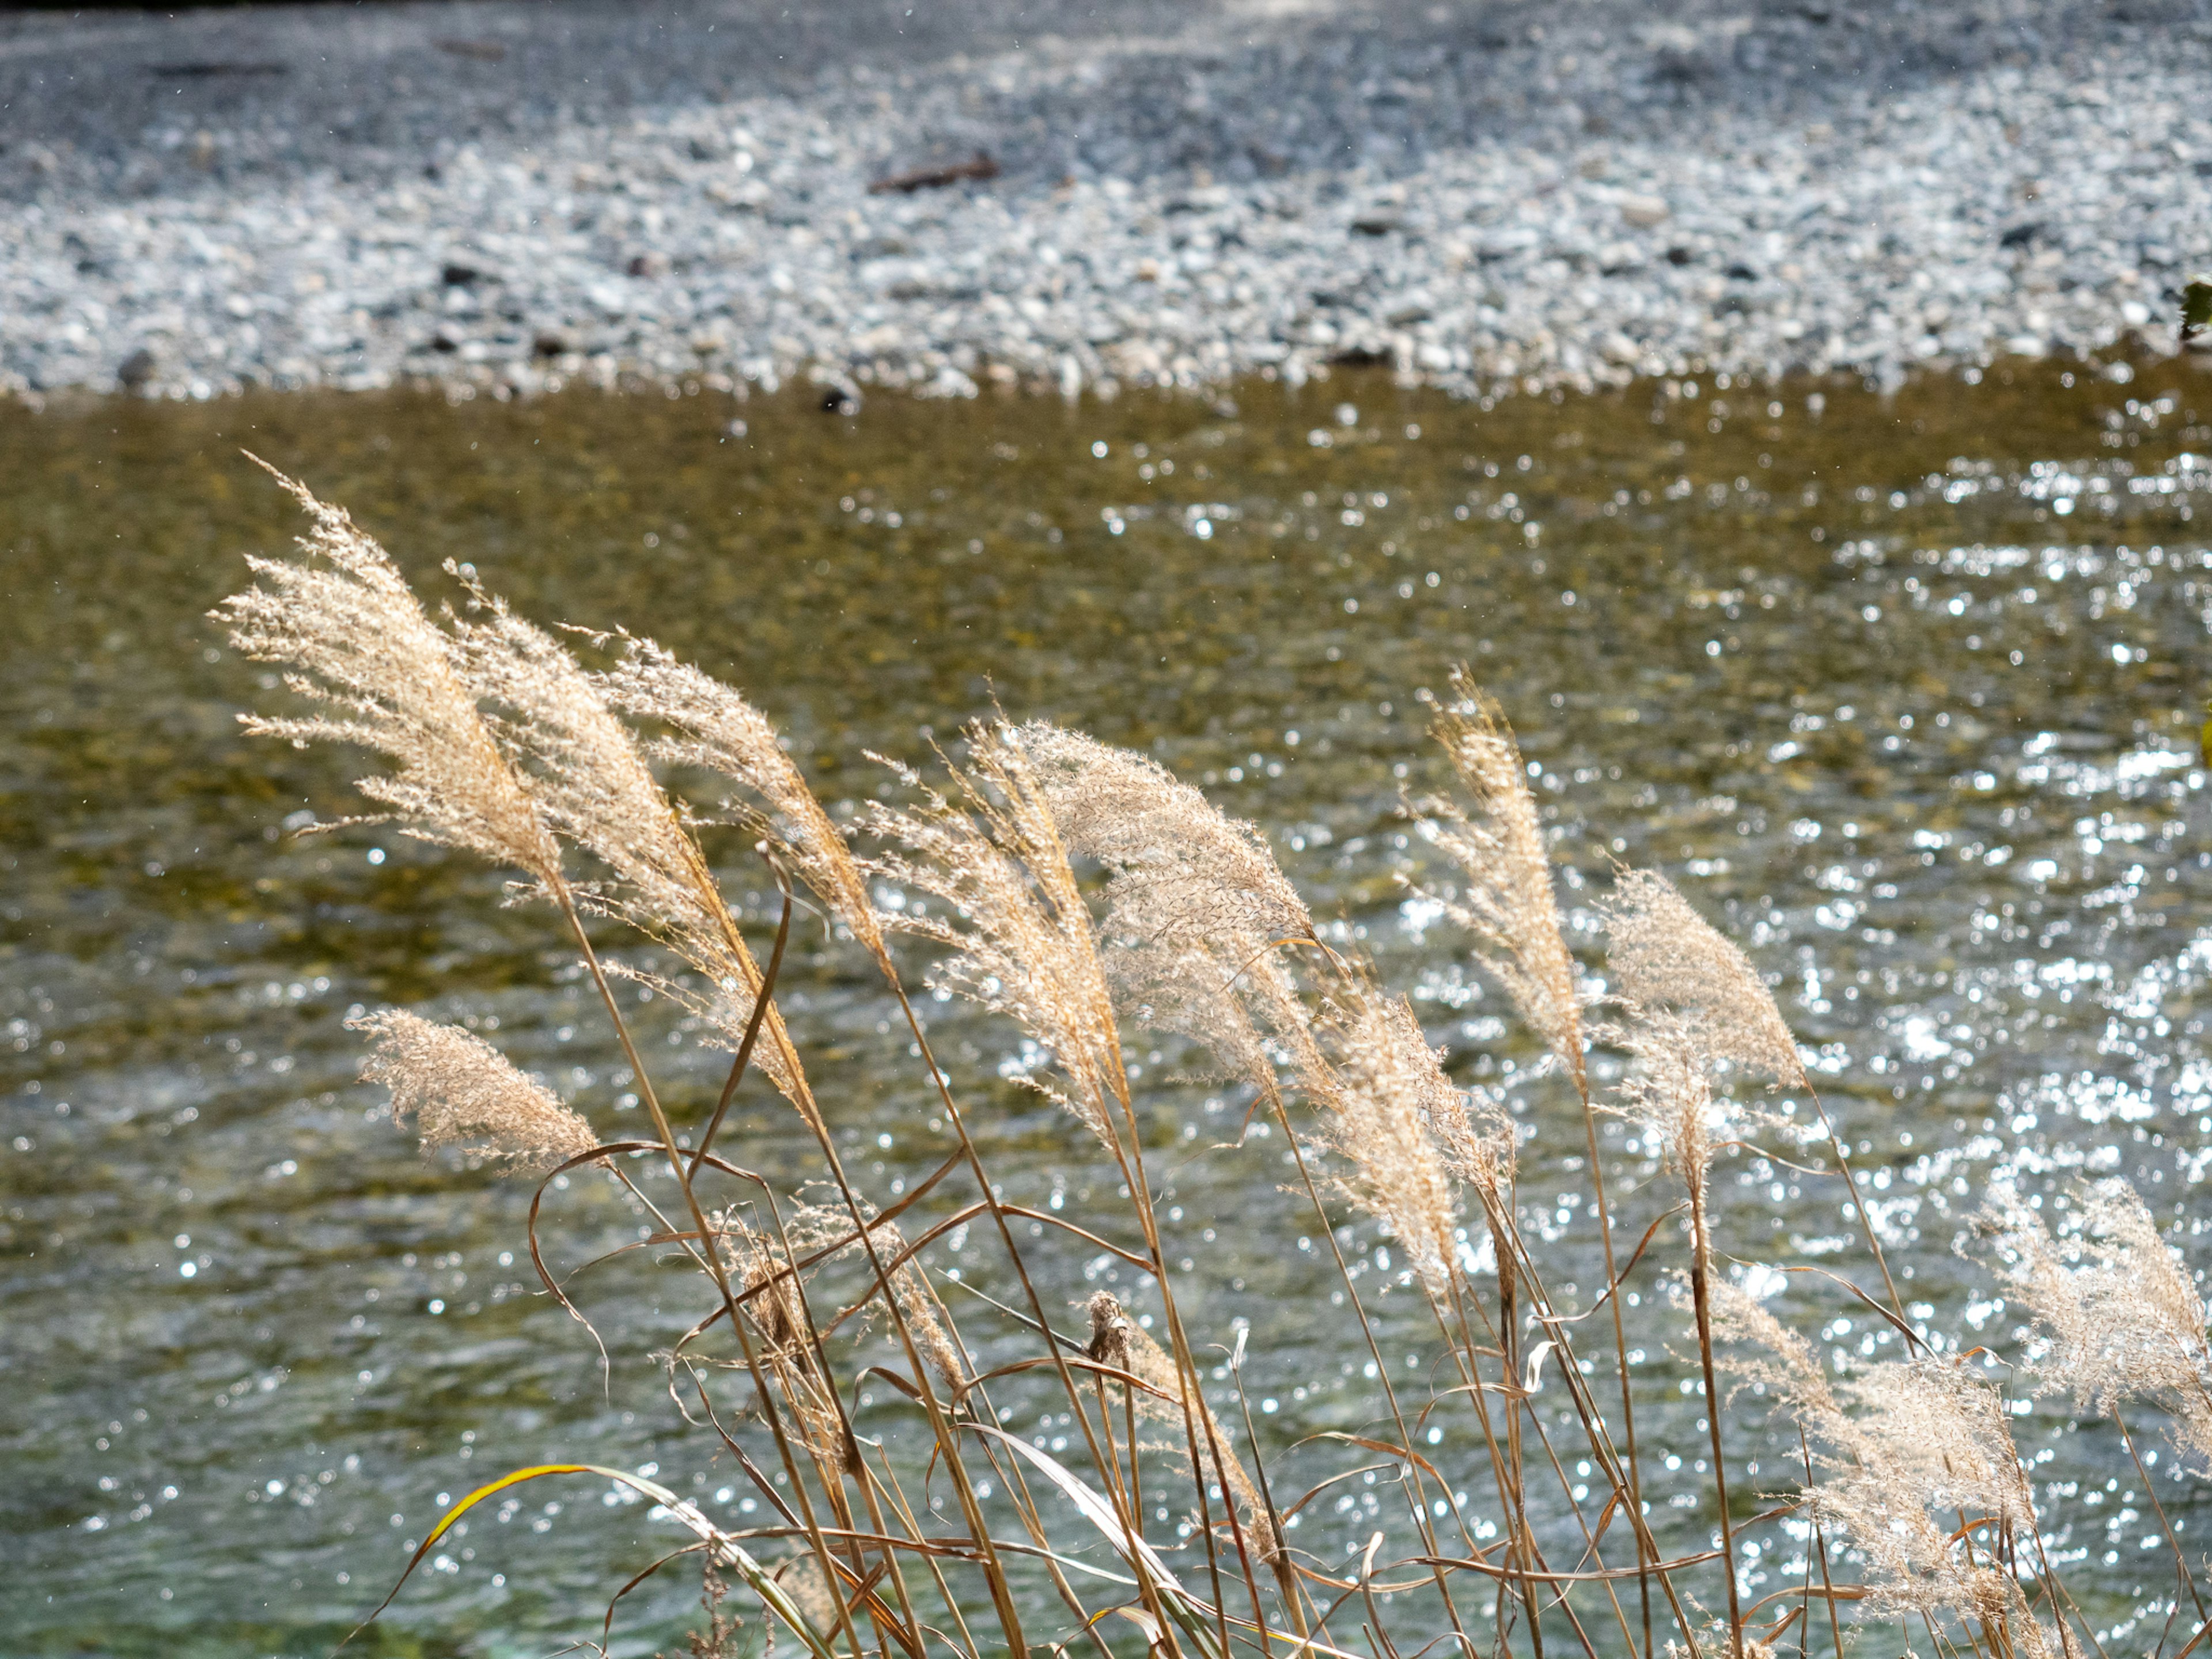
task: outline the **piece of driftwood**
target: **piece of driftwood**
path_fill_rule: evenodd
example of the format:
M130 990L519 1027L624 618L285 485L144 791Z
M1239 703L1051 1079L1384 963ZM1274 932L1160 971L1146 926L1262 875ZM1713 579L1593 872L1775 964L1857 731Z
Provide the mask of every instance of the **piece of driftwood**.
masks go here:
M979 150L967 161L921 168L875 180L868 186L871 193L911 193L922 189L941 187L965 180L986 180L997 176L1001 169L988 152Z
M208 61L148 65L148 72L157 78L197 78L228 76L272 76L288 73L289 65L280 62L242 62Z

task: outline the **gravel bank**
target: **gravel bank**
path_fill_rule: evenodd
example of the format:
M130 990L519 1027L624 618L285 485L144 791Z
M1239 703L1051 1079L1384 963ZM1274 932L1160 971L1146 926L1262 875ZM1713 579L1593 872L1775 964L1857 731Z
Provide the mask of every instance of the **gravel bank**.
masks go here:
M0 17L0 390L113 387L203 397L250 384L370 388L418 379L527 392L568 381L885 386L963 395L994 380L1103 389L1376 362L1462 392L1619 381L1634 374L1844 369L1892 379L1909 367L2112 345L2131 329L2171 349L2174 289L2212 259L2212 0L1686 3L1559 0L1540 5L1116 1L1070 19L1006 1L614 6L489 3L265 9L141 18ZM895 191L871 183L981 155L996 175Z

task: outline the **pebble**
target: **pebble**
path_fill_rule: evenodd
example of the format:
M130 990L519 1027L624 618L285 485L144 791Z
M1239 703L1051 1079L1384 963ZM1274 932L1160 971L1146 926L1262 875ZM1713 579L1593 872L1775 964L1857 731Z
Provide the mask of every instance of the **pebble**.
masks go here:
M54 13L0 19L0 102L17 112L0 160L0 392L33 397L73 388L204 398L251 386L373 388L416 381L525 395L573 383L770 388L811 380L839 408L871 386L952 397L1001 383L1098 392L1262 374L1299 381L1362 363L1468 395L1620 384L1639 376L1844 371L1892 384L1913 368L1984 365L1999 355L2174 349L2178 289L2212 258L2212 18L2205 0L2148 0L2130 9L2034 0L1928 6L1679 8L1664 25L1627 0L1483 8L1234 4L1205 13L1120 0L1078 33L1026 37L986 4L914 50L864 51L833 29L782 54L671 10L647 33L592 33L582 11L489 0L471 8L471 51L433 39L428 9L278 9L230 89L202 75L166 106L131 75L216 49L177 32L223 26L149 17L72 30ZM599 101L582 92L629 67L641 90ZM36 94L69 58L75 112Z

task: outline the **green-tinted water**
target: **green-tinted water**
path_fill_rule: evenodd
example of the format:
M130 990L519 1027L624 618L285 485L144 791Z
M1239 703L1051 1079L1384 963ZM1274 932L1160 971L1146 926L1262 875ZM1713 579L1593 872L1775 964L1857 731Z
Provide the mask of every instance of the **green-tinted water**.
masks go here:
M737 1514L729 1469L679 1427L646 1352L697 1313L693 1287L632 1254L581 1281L619 1361L604 1395L589 1340L538 1295L520 1248L526 1187L423 1164L356 1083L348 1007L393 1002L481 1024L605 1125L621 1127L615 1052L538 914L501 908L499 877L374 828L299 841L286 819L349 811L347 758L248 744L233 716L278 696L201 618L295 527L289 503L236 453L245 445L346 504L426 580L453 556L537 618L630 625L742 686L783 725L825 799L874 789L871 748L907 756L998 702L1146 750L1267 828L1292 875L1418 1004L1460 1074L1520 1079L1534 1053L1451 932L1405 897L1401 787L1438 783L1413 694L1466 657L1520 726L1577 906L1614 858L1662 865L1784 981L1783 1002L1869 1166L1899 1262L1945 1328L2006 1347L2011 1322L1970 1297L1951 1243L1994 1170L2048 1185L2084 1169L2133 1174L2193 1254L2212 1136L2200 1006L2212 964L2197 740L2212 606L2212 380L2172 365L2122 385L2038 369L1878 398L1836 386L1460 407L1364 380L1206 404L874 405L852 420L789 402L557 400L529 407L360 397L0 413L0 570L9 668L0 692L0 1651L166 1655L316 1652L381 1595L445 1493L548 1456L645 1465ZM1183 1250L1205 1261L1185 1304L1202 1342L1250 1321L1249 1381L1276 1480L1298 1489L1338 1463L1301 1435L1365 1422L1377 1404L1282 1175L1280 1139L1211 1153L1236 1118L1164 1054L1144 1059ZM380 1627L389 1652L534 1654L596 1632L599 1598L672 1540L575 1483L481 1518ZM794 955L786 1004L859 1173L885 1197L946 1146L876 984L815 930ZM2118 1443L2040 1405L2021 1434L2083 1486L2060 1555L2103 1629L2171 1584ZM993 1165L1014 1194L1118 1224L1111 1185L1080 1133L994 1077L1012 1035L954 1006L934 1011L939 1050L977 1099ZM1739 1259L1856 1261L1832 1185L1739 1158L1720 1180L1721 1244ZM1559 1084L1523 1079L1526 1216L1589 1296L1595 1244ZM1694 1542L1702 1433L1644 1299L1656 1508ZM1297 1543L1336 1562L1389 1497L1356 1484L1307 1512ZM732 1152L796 1181L811 1172L786 1115L749 1093ZM635 1234L628 1208L580 1182L556 1229L570 1261ZM1801 1279L1775 1303L1836 1348L1870 1342L1863 1311ZM711 1097L720 1065L645 1012L682 1113ZM672 1642L692 1592L679 1576L625 1604L632 1652ZM1664 1176L1627 1157L1614 1178L1636 1231L1670 1200ZM1437 1358L1403 1297L1379 1305L1413 1371ZM1050 1294L1075 1301L1100 1266L1045 1241ZM2185 1540L2212 1526L2206 1486L2160 1483ZM761 885L736 839L717 849L741 894ZM1375 1283L1391 1275L1366 1224L1352 1237Z

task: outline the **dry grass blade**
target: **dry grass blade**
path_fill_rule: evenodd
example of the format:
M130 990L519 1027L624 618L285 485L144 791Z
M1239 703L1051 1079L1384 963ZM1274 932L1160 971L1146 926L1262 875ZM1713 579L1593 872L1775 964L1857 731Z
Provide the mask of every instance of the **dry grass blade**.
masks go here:
M402 1010L387 1009L349 1021L353 1029L370 1033L374 1047L362 1066L362 1079L390 1088L395 1119L416 1121L424 1150L453 1146L469 1154L518 1166L549 1166L586 1153L599 1143L589 1124L544 1085L519 1070L495 1048L460 1027L436 1024Z

